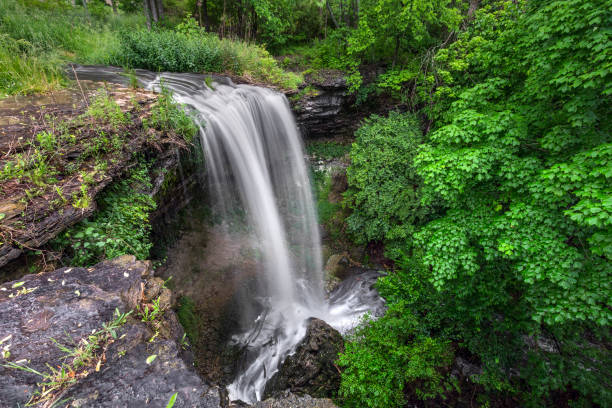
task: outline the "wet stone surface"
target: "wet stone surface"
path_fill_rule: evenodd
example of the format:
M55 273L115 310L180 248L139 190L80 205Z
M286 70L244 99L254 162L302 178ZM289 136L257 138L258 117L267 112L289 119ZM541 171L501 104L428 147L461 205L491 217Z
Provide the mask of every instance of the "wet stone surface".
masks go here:
M339 332L320 319L311 318L308 323L307 331L305 337L298 345L294 354L288 356L282 364L278 372L273 375L266 385L263 398L278 397L287 389L294 393L311 395L317 397L324 397L335 396L340 384L340 372L334 363L339 353L344 351L344 342Z
M28 275L17 281L0 285L0 348L3 352L0 356L0 407L25 406L41 378L35 374L5 366L10 361L45 373L49 371L48 365L55 367L70 361L56 344L75 349L80 340L114 319L115 308L124 314L151 300L145 297L146 281L153 278L149 262L136 261L133 256L123 256L111 261L105 261L91 268L63 268L44 274ZM165 407L172 394L179 392L175 407L219 407L221 399L217 389L206 385L183 358L186 353L179 343L183 332L173 312L168 309L164 314L156 338L150 324L144 323L133 313L117 333L117 338L105 351L100 366L86 369L86 375L79 377L61 396L68 406L79 407L89 406L104 407ZM146 358L155 354L157 358L149 365ZM155 293L149 292L149 296L162 296L163 289Z

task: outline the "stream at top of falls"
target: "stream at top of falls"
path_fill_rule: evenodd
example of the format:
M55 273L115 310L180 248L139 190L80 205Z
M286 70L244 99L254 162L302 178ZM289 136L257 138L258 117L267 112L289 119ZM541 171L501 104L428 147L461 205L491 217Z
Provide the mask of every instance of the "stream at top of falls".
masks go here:
M154 73L136 70L138 80L147 89L160 91L162 87L171 91L174 100L189 107L200 129L201 145L204 152L206 171L213 212L227 238L239 226L243 231L240 245L246 246L258 262L255 297L244 302L244 322L231 341L246 350L245 364L228 388L230 399L251 403L262 398L266 382L305 335L308 318L315 317L323 320L344 334L353 329L365 313L377 314L383 303L371 286L375 278L347 280L327 298L324 293L321 241L308 168L300 135L286 97L269 89L246 85L236 85L226 78L205 79L204 75L190 74ZM124 82L119 69L96 67L78 67L78 78Z

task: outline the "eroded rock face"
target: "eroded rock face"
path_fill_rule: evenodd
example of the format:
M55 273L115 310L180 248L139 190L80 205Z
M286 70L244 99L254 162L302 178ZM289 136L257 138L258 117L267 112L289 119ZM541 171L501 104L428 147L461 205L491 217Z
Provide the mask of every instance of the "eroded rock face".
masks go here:
M278 372L273 375L266 385L263 398L278 397L285 389L297 394L308 394L314 397L334 397L340 385L340 372L334 363L340 352L344 351L344 345L343 340L339 332L320 319L310 318L306 334L297 347L296 352L285 359Z
M62 268L49 273L26 276L17 281L0 285L0 364L15 363L42 372L49 372L48 364L54 367L70 361L57 345L73 348L84 338L114 319L114 310L124 313L153 300L145 296L155 297L167 295L162 287L155 291L146 284L152 273L149 262L135 261L134 256L124 256L103 262L91 268ZM183 352L180 342L183 332L173 312L167 309L157 328L143 322L133 313L117 332L117 339L109 344L99 367L92 367L62 394L61 400L68 398L67 405L75 407L140 407L144 406L165 407L172 394L178 392L176 407L219 407L221 400L217 389L207 386L180 356ZM25 406L41 379L39 375L0 365L0 407ZM157 358L148 364L146 358L155 354Z
M349 130L353 126L350 121L348 113L351 111L352 99L349 94L346 82L341 72L333 72L321 79L316 78L306 78L306 89L311 89L311 92L302 91L296 95L289 95L289 99L299 127L303 135L310 138L327 137Z

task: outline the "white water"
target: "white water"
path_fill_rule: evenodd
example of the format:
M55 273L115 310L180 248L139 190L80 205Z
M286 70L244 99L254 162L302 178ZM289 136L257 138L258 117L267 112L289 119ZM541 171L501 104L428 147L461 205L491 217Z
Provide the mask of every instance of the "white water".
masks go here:
M372 287L375 276L349 279L326 301L323 290L323 272L320 237L302 142L287 101L284 95L259 87L214 82L211 89L205 83L203 76L191 74L154 74L143 70L137 77L149 89L160 91L160 82L171 91L175 100L192 108L194 115L202 124L200 134L212 195L217 198L216 207L225 227L232 225L236 207L242 208L260 256L263 284L256 314L245 312L248 320L243 331L232 340L246 349L246 362L241 372L228 388L231 400L242 400L250 403L261 399L266 382L277 370L279 365L305 335L307 318L319 317L343 333L353 329L365 312L374 312L381 307L381 301ZM116 73L109 69L81 67L78 75L112 79Z

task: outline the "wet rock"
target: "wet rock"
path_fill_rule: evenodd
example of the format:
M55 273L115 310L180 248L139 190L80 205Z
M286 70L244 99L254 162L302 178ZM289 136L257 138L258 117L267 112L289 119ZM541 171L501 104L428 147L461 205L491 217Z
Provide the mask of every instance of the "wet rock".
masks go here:
M329 79L325 84L315 83L307 84L316 91L290 96L292 109L296 117L296 121L303 135L312 138L329 136L351 128L355 125L349 122L353 119L343 114L349 111L352 103L352 99L348 92L348 88L343 77L341 76L335 79Z
M268 399L262 402L258 402L251 407L256 408L338 408L330 399L324 398L314 398L308 395L300 396L287 391L285 391L277 397Z
M351 265L347 253L343 253L341 254L335 254L330 256L327 261L324 269L325 287L326 292L332 292L338 285L341 281L343 276L347 269Z
M465 359L459 356L455 359L454 366L454 371L458 371L454 374L460 374L464 377L468 378L479 377L482 373L482 367L475 364L471 363Z
M305 337L298 345L294 354L287 357L279 369L267 383L264 392L264 398L279 397L280 393L287 390L297 394L308 394L315 397L334 397L340 385L340 372L335 363L339 353L344 350L343 340L339 332L320 319L310 318L308 324L307 331Z
M58 348L58 344L74 349L81 340L114 319L115 310L124 313L139 307L144 300L144 289L152 274L150 263L138 261L132 256L123 256L113 260L103 262L91 268L62 268L52 272L26 276L19 280L0 285L0 352L0 407L24 406L41 380L39 376L30 372L8 367L6 363L18 363L41 372L49 372L48 365L55 367L70 361L66 354ZM158 326L144 323L132 314L117 332L117 337L104 352L101 366L84 368L87 372L62 394L62 400L68 399L67 405L74 407L139 407L144 406L165 407L172 394L179 392L175 407L218 407L221 400L217 391L205 384L180 356L183 351L180 345L182 330L171 310L167 310ZM158 357L147 365L146 359L154 354ZM158 293L163 293L164 288L159 288Z

